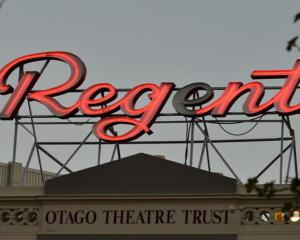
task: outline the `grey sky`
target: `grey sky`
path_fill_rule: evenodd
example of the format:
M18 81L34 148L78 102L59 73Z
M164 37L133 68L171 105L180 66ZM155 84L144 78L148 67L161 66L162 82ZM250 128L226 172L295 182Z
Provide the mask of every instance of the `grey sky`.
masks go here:
M7 0L0 12L0 67L15 58L26 54L44 51L60 50L73 52L85 62L88 72L84 87L100 82L109 82L118 87L133 87L140 83L149 82L159 83L163 81L175 82L178 87L200 81L206 82L213 86L225 86L230 81L251 82L250 74L253 69L278 69L291 68L299 55L297 51L285 52L286 41L300 32L300 23L293 25L293 17L300 9L300 1L220 1L83 1L19 1ZM274 145L262 143L252 147L240 144L219 146L225 156L243 179L254 175L279 152L279 143ZM144 152L154 154L162 154L175 161L183 162L184 149L177 146L144 147L123 147L124 156L135 152ZM6 162L12 160L13 122L1 121L0 127L1 161ZM42 88L65 80L66 71L63 65L53 64L47 70L47 77L36 86ZM82 151L70 166L76 169L94 165L96 161L96 149L90 147ZM280 132L279 126L259 126L256 132L251 133L250 137L263 136L278 136ZM159 139L160 135L167 136L171 133L183 140L184 129L175 133L173 128L157 129L152 136L144 136L143 140ZM31 146L24 133L20 133L24 135L18 154L18 161L25 162ZM58 127L56 132L41 129L40 138L44 139L59 140L63 138L61 131ZM63 162L73 149L51 149L56 156L62 156ZM214 155L213 166L215 171L222 171L229 175L218 157ZM87 133L89 127L85 127L81 133L67 132L72 136L82 139ZM211 130L216 138L226 137L216 125ZM58 168L45 157L44 164L49 171ZM292 118L297 134L300 130L299 115ZM248 129L250 125L234 127L230 126L230 130L238 132ZM277 167L264 179L272 179L278 172ZM1 96L0 107L5 101L6 97ZM38 167L35 159L31 167ZM270 85L281 85L279 80ZM111 148L105 153L110 154Z

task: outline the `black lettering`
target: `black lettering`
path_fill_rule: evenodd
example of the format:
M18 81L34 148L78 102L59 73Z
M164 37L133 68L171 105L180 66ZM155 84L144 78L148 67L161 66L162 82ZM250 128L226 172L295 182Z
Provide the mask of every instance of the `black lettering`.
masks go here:
M193 212L190 210L182 210L182 212L184 215L184 224L189 224L189 213Z
M110 224L110 213L114 212L111 210L103 210L102 213L105 214L105 224Z
M67 223L74 224L74 221L73 216L71 211L67 213L67 217L64 223L65 224L69 224Z
M223 210L225 213L225 218L224 223L227 224L228 222L228 210Z
M167 213L167 222L165 223L171 224L175 224L174 215L175 214L175 210L168 210Z
M193 210L193 224L197 224L195 223L200 224L202 224L201 220L201 216L202 212L199 210Z
M156 210L155 213L156 213L156 217L155 224L163 223L162 224L164 223L163 218L164 213L163 210Z
M57 211L57 214L59 214L59 224L64 224L63 220L64 218L64 214L68 212L64 210L60 210L62 211Z
M86 213L85 220L88 224L93 224L95 223L97 219L97 215L96 212L91 210L92 211L89 211Z
M212 220L212 210L209 211L210 212L209 219L210 220L207 219L208 213L208 210L203 210L203 223L208 224L210 224Z
M141 224L145 224L144 215L143 217L143 213L144 212L140 211L135 222L137 225L140 221Z
M114 224L123 224L124 212L123 210L114 210Z
M76 211L74 215L74 220L76 224L82 224L84 221L84 211L82 210L78 210L80 211Z
M47 224L53 224L56 220L57 216L55 212L56 211L48 211L46 215L46 220Z
M213 212L213 223L216 224L220 224L222 220L220 213L221 215L221 211L220 210L216 210L214 211Z
M147 210L143 211L147 214L147 224L148 224L152 223L151 218L152 220L152 214L156 211L152 210Z
M129 224L134 224L133 215L135 212L134 210L127 210L126 213L126 223Z

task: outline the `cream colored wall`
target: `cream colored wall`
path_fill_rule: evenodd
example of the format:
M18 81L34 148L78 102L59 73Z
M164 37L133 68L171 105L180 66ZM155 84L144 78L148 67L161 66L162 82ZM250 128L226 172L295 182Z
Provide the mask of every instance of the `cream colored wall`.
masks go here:
M300 222L291 224L275 224L271 221L266 223L261 222L243 223L243 213L249 210L253 209L256 214L254 219L259 219L258 213L263 209L269 210L272 217L276 209L281 207L284 201L292 197L287 194L283 194L270 200L261 199L254 195L243 194L237 195L236 194L224 196L225 195L178 195L174 196L164 195L151 196L143 195L128 195L120 196L94 195L86 196L82 195L72 196L44 196L42 187L7 187L5 188L0 188L0 209L39 209L39 222L35 225L21 225L16 224L11 226L0 225L0 240L36 240L36 236L32 233L49 233L42 226L43 215L47 209L86 209L90 208L95 209L101 212L102 207L110 208L114 209L118 208L131 209L162 207L166 209L171 208L181 209L180 206L190 207L195 206L202 208L206 207L230 209L238 217L228 232L229 227L222 229L221 225L217 233L237 233L239 240L300 240ZM205 228L208 232L216 234L217 228L213 226ZM85 226L80 226L75 228L75 233L82 232ZM90 226L86 228L90 231L93 230L97 234L102 234L96 229L94 229ZM73 230L66 226L58 226L65 230ZM186 230L190 233L200 233L189 229ZM166 233L161 230L156 233ZM164 231L166 226L161 226ZM173 231L178 233L177 228ZM182 230L181 226L177 227ZM15 234L18 230L19 234Z
M22 183L24 168L21 163L16 162L16 163L9 162L8 164L2 163L0 163L0 187L6 187L10 186L11 187L24 186L31 187L29 186L36 187L40 187L44 184L42 184L42 180L40 172L40 170L34 169L30 169L32 168L27 169L24 181ZM44 176L44 180L48 180L52 178L56 175L55 173L47 172L43 172Z
M9 235L3 234L5 235L1 234L0 236L0 240L36 240L37 238L37 236L35 235L29 235L19 234L20 235L13 234Z
M284 234L280 235L276 234L278 235L239 235L237 239L238 240L298 240L300 239L300 235L290 235Z

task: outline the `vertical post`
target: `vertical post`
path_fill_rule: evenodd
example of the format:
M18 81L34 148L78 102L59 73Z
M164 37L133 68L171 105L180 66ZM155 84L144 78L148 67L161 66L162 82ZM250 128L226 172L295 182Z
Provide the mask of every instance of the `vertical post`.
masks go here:
M14 169L16 161L17 147L18 128L18 122L17 115L15 119L14 134L14 141L13 152L13 156L11 168L12 168L11 173L12 174L11 178L14 179L14 173L15 173ZM18 80L19 82L22 77L23 73L23 67L22 65L19 69L19 73Z
M16 119L15 118L14 134L14 139L13 152L13 156L11 168L12 168L11 173L12 174L11 178L14 179L14 175L13 177L15 171L14 171L13 167L14 168L16 162L17 146L18 129L18 120Z
M205 138L203 144L203 146L201 152L199 164L198 168L201 168L202 163L204 154L204 149L206 153L206 154L208 169L209 172L211 172L210 160L209 153L207 138L206 136L210 137L209 136L208 130L207 126L206 121L204 117L202 117L203 122L204 126Z
M117 147L117 145L115 143L113 150L111 158L111 161L113 161L114 157Z
M187 165L188 157L189 146L190 132L191 128L191 124L189 124L187 118L186 119L186 139L185 154L185 160L184 165Z
M99 139L98 149L97 160L97 165L100 165L101 157L101 148L102 146L101 139Z
M292 143L289 155L288 165L287 170L285 184L288 184L289 176L290 169L291 163L293 152L293 147L294 147Z
M209 146L207 142L208 141L205 141L205 145L207 158L208 171L211 172L210 159L209 155L209 151L208 146Z
M202 165L203 159L203 158L206 146L206 138L205 138L203 143L201 151L200 158L198 166L198 167L200 170Z
M208 171L211 172L210 161L209 152L207 139L205 142L206 155L207 159ZM208 128L204 117L202 118L204 122L204 130L207 137L209 137ZM205 138L206 140L206 137Z
M34 144L36 149L38 160L40 171L42 183L44 186L44 180L42 164L40 155L39 148L37 140L37 136L36 134L34 122L31 107L29 101L27 100L30 117L32 129L34 140ZM49 58L45 63L40 71L40 74L42 74L44 70L45 70L48 65L50 61ZM22 76L24 71L24 65L21 65L19 69L19 76Z
M26 174L28 170L33 154L36 147L34 143L33 145L29 155L25 168L23 170L21 182L22 185L25 186L26 176Z
M290 132L290 134L292 138L292 144L294 159L295 175L295 176L298 180L299 177L298 176L298 169L297 156L296 145L295 134L294 129L291 128L291 125L289 117L287 115L286 121L288 128Z
M208 171L211 172L210 159L209 155L209 151L208 147L209 147L208 143L207 138L209 138L208 128L207 126L205 117L203 116L202 118L204 126L205 138L205 142L203 143L205 148L207 161ZM199 98L199 93L197 90L196 96ZM202 159L201 160L202 162Z
M42 183L44 186L44 181L43 170L41 160L39 149L38 145L36 132L33 118L31 107L29 101L27 101L28 103L28 107L30 115L31 124L33 133L34 141L36 149L38 160L40 171Z
M283 143L284 133L284 120L282 116L281 121L281 136L280 151L281 152L280 157L280 162L279 177L279 183L282 184L282 179L283 163L283 147L284 141Z
M297 157L296 144L295 140L295 136L293 134L293 143L294 157L295 172L295 175L297 179L299 178L298 175L298 170Z
M120 147L118 143L117 142L114 146L113 152L112 154L111 161L113 161L116 150L117 151L118 157L119 160L121 157ZM114 136L117 136L118 132L117 134L117 130L116 132L112 126L110 129L109 127L109 129Z
M20 186L21 182L22 170L22 165L21 163L13 162L9 162L8 165L9 174L8 175L9 179L8 180L8 186Z
M120 146L117 142L116 146L117 144L117 148L118 160L121 159L121 155Z
M190 147L191 145L190 150L190 160L189 165L192 166L193 166L193 162L194 148L194 118L192 118L191 121L191 138Z

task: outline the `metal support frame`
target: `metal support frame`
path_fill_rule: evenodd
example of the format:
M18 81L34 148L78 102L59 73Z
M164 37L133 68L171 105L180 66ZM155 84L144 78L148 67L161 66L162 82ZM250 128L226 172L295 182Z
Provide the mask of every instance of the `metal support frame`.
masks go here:
M295 175L298 176L297 161L297 157L295 149L295 138L293 129L291 128L289 120L284 118L279 119L261 120L262 123L281 123L281 135L277 138L242 138L220 139L212 139L210 138L207 125L219 123L221 121L213 120L207 120L204 118L197 118L186 121L178 120L161 120L154 124L181 124L185 123L189 124L186 134L188 139L184 140L166 140L140 141L136 140L131 142L125 142L116 144L99 140L97 141L87 141L91 135L91 131L82 141L65 141L61 142L37 141L34 132L35 128L31 131L26 126L30 124L32 126L38 125L45 126L72 124L93 124L93 121L82 120L82 121L71 122L63 120L58 121L39 121L39 119L44 119L44 116L36 116L32 115L32 119L36 119L36 121L27 121L28 117L27 115L19 116L15 129L19 125L36 140L32 146L41 151L47 156L61 166L56 175L61 174L63 170L67 170L68 173L72 170L66 167L81 148L85 145L94 145L98 146L97 163L98 166L101 162L101 152L103 147L107 145L113 145L113 151L110 160L113 161L116 153L120 159L121 157L120 145L138 145L169 144L167 145L187 144L187 153L189 157L189 166L195 166L195 154L194 150L197 144L202 144L199 158L198 168L202 168L204 157L206 154L207 164L207 170L211 172L210 156L208 148L210 145L234 177L240 181L241 181L237 174L230 165L223 155L218 149L215 144L235 143L236 142L242 143L259 142L280 142L280 152L277 157L270 162L256 177L259 177L269 169L278 159L280 160L279 177L279 182L282 182L283 176L283 169L284 153L289 149L291 149L289 156L287 172L286 173L285 182L288 181L292 164L292 158L295 169ZM43 148L43 146L54 146L75 145L77 146L73 152L65 162L63 163ZM239 119L237 120L222 120L221 124L228 124L253 122L256 123L256 120L251 121L246 119ZM34 151L32 149L27 161L25 171L28 169ZM197 131L195 131L195 125L205 139L201 140L197 137ZM290 136L284 136L284 126L289 129ZM290 142L289 146L283 149L283 147L285 142ZM15 148L13 155L16 156L16 148ZM22 179L24 183L25 178L23 175ZM112 130L111 130L112 134L117 134ZM203 127L199 125L203 123Z
M290 148L291 148L292 144L291 142L287 147L284 148L282 152L281 152L266 166L263 170L259 172L255 178L257 178L257 179L264 173L279 159L280 159L281 156Z
M34 144L36 148L36 150L39 166L41 177L42 182L44 185L44 177L42 163L40 154L39 149L40 149L39 146L37 139L36 130L35 131L35 126L34 121L32 116L31 119L31 123L32 129L34 140ZM34 115L32 113L31 107L29 101L28 103L28 107L30 115L30 116Z
M14 169L16 161L17 152L17 148L18 132L18 124L17 119L15 119L14 130L14 139L13 152L13 156L12 163L13 161L12 167L12 172L11 170L12 177L11 175L10 179L14 179L14 171L15 173Z
M57 176L63 171L61 170L67 169L66 167L67 165L72 159L84 144L88 139L91 135L92 133L91 130L83 140L77 147L70 156L67 160L61 167L57 173L56 176Z
M98 155L97 160L97 165L100 165L101 161L101 150L102 144L101 143L101 139L99 139L98 148L98 152L97 157Z
M280 155L280 162L279 181L281 185L282 183L282 179L283 163L283 148L284 140L283 142L284 134L284 121L282 116L281 127L281 134L280 149L281 154Z
M161 125L166 124L174 126L182 126L186 123L186 128L185 139L160 140L142 141L137 140L130 142L115 143L105 142L100 139L96 141L87 141L92 134L91 130L82 141L61 141L63 142L40 141L37 137L37 125L39 128L60 125L68 126L69 125L86 125L95 124L95 120L80 114L73 116L74 121L59 119L55 116L51 115L47 115L33 114L32 107L28 101L28 114L20 114L15 121L13 155L13 162L20 161L17 157L19 136L18 126L20 125L33 139L33 144L31 150L27 159L25 169L22 176L22 182L24 185L26 178L26 173L32 161L36 150L37 159L43 183L44 183L43 170L43 159L40 153L41 152L50 159L58 164L59 168L57 172L57 176L64 173L63 170L69 173L73 171L68 166L78 152L86 145L93 145L97 147L96 165L101 165L103 156L103 148L108 145L113 145L113 149L109 161L115 160L115 155L119 160L121 157L120 145L129 145L142 146L151 144L186 145L186 150L184 156L186 164L193 167L203 168L204 159L206 158L208 171L213 171L211 163L213 162L209 152L215 152L231 173L240 182L242 181L217 146L217 144L233 143L280 142L279 154L274 158L257 174L257 178L261 177L273 164L279 160L279 170L278 183L284 182L288 183L291 173L291 168L294 167L294 176L298 177L298 168L295 133L291 125L289 117L278 116L277 112L268 112L266 115L270 118L252 118L244 117L244 113L240 112L231 112L227 115L238 117L238 119L214 119L202 117L189 119L185 119L176 112L163 112L159 114L160 119L153 123ZM251 138L247 137L243 138L232 137L224 139L216 139L209 133L210 125L241 124L243 123L264 124L272 124L281 123L280 137L264 137ZM54 157L52 153L45 146L67 146L76 146L72 153L66 160L62 160L61 157ZM290 150L287 162L286 176L284 177L285 152ZM116 129L110 128L111 135L117 135ZM275 90L280 89L279 87L266 87L266 89ZM24 71L22 66L19 72L19 80ZM49 62L48 60L40 71L42 73ZM74 94L82 92L82 89L72 91ZM224 90L224 88L215 87L214 91ZM125 92L130 89L118 89L119 92ZM26 126L30 124L31 130ZM114 117L121 114L115 113ZM199 159L198 164L194 159Z
M205 137L217 154L229 170L236 179L241 183L243 182L241 180L231 167L225 159L224 157L215 145L210 139L205 132L197 122L196 123L196 124L199 129Z

